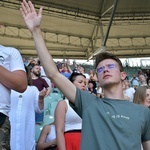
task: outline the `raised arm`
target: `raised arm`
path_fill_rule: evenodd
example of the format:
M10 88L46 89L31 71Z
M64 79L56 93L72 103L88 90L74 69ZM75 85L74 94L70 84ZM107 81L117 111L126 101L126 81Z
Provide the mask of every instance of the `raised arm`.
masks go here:
M31 32L33 37L37 53L44 68L44 70L47 76L62 92L68 99L74 103L76 91L76 88L69 80L59 73L57 68L54 62L52 57L49 52L42 36L41 30L40 28L40 24L42 17L42 8L40 8L38 13L36 13L35 9L31 1L26 2L26 0L22 0L24 1L21 4L21 12L24 20L28 28Z

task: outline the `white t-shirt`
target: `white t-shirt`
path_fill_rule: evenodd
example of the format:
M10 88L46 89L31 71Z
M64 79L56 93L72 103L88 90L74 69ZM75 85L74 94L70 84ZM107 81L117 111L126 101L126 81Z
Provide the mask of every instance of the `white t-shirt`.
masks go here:
M87 73L82 74L87 78L85 79L90 79L90 75Z
M75 130L81 130L82 126L82 120L79 115L75 112L69 104L68 100L66 98L65 100L67 104L68 108L68 109L66 113L65 122L65 133L66 131Z
M135 89L131 87L127 89L125 89L124 94L129 97L131 102L133 102L133 101L135 90Z
M55 126L56 125L52 124L50 126L50 133L47 135L45 143L46 141L46 143L50 142L56 138L56 131Z
M21 56L18 50L14 48L10 47L5 47L1 45L0 46L0 65L7 69L8 70L12 72L16 70L21 70L25 71L23 61ZM0 83L0 112L1 112L6 115L8 116L8 113L10 109L10 89L6 88L5 86Z

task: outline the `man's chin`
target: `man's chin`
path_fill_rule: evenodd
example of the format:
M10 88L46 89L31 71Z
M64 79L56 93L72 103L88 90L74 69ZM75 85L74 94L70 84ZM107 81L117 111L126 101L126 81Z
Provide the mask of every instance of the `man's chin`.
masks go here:
M111 86L111 85L115 83L110 82L106 82L102 84L101 87L103 88L107 88Z

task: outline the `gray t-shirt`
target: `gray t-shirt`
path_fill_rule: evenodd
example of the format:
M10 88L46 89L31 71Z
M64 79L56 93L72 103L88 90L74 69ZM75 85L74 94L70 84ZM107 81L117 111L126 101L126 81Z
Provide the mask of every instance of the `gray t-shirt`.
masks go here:
M75 105L75 110L81 117L83 122L82 127L82 131L81 150L137 150L141 150L141 142L147 141L150 140L150 110L144 106L135 104L130 102L126 100L106 99L107 98L101 99L87 92L77 89Z

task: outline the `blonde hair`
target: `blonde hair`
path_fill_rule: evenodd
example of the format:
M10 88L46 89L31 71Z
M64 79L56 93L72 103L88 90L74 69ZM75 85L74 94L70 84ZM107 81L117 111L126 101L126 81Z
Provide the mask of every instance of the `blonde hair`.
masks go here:
M140 86L138 87L137 87L135 92L133 102L137 104L143 104L146 98L146 90L150 88L147 86Z

